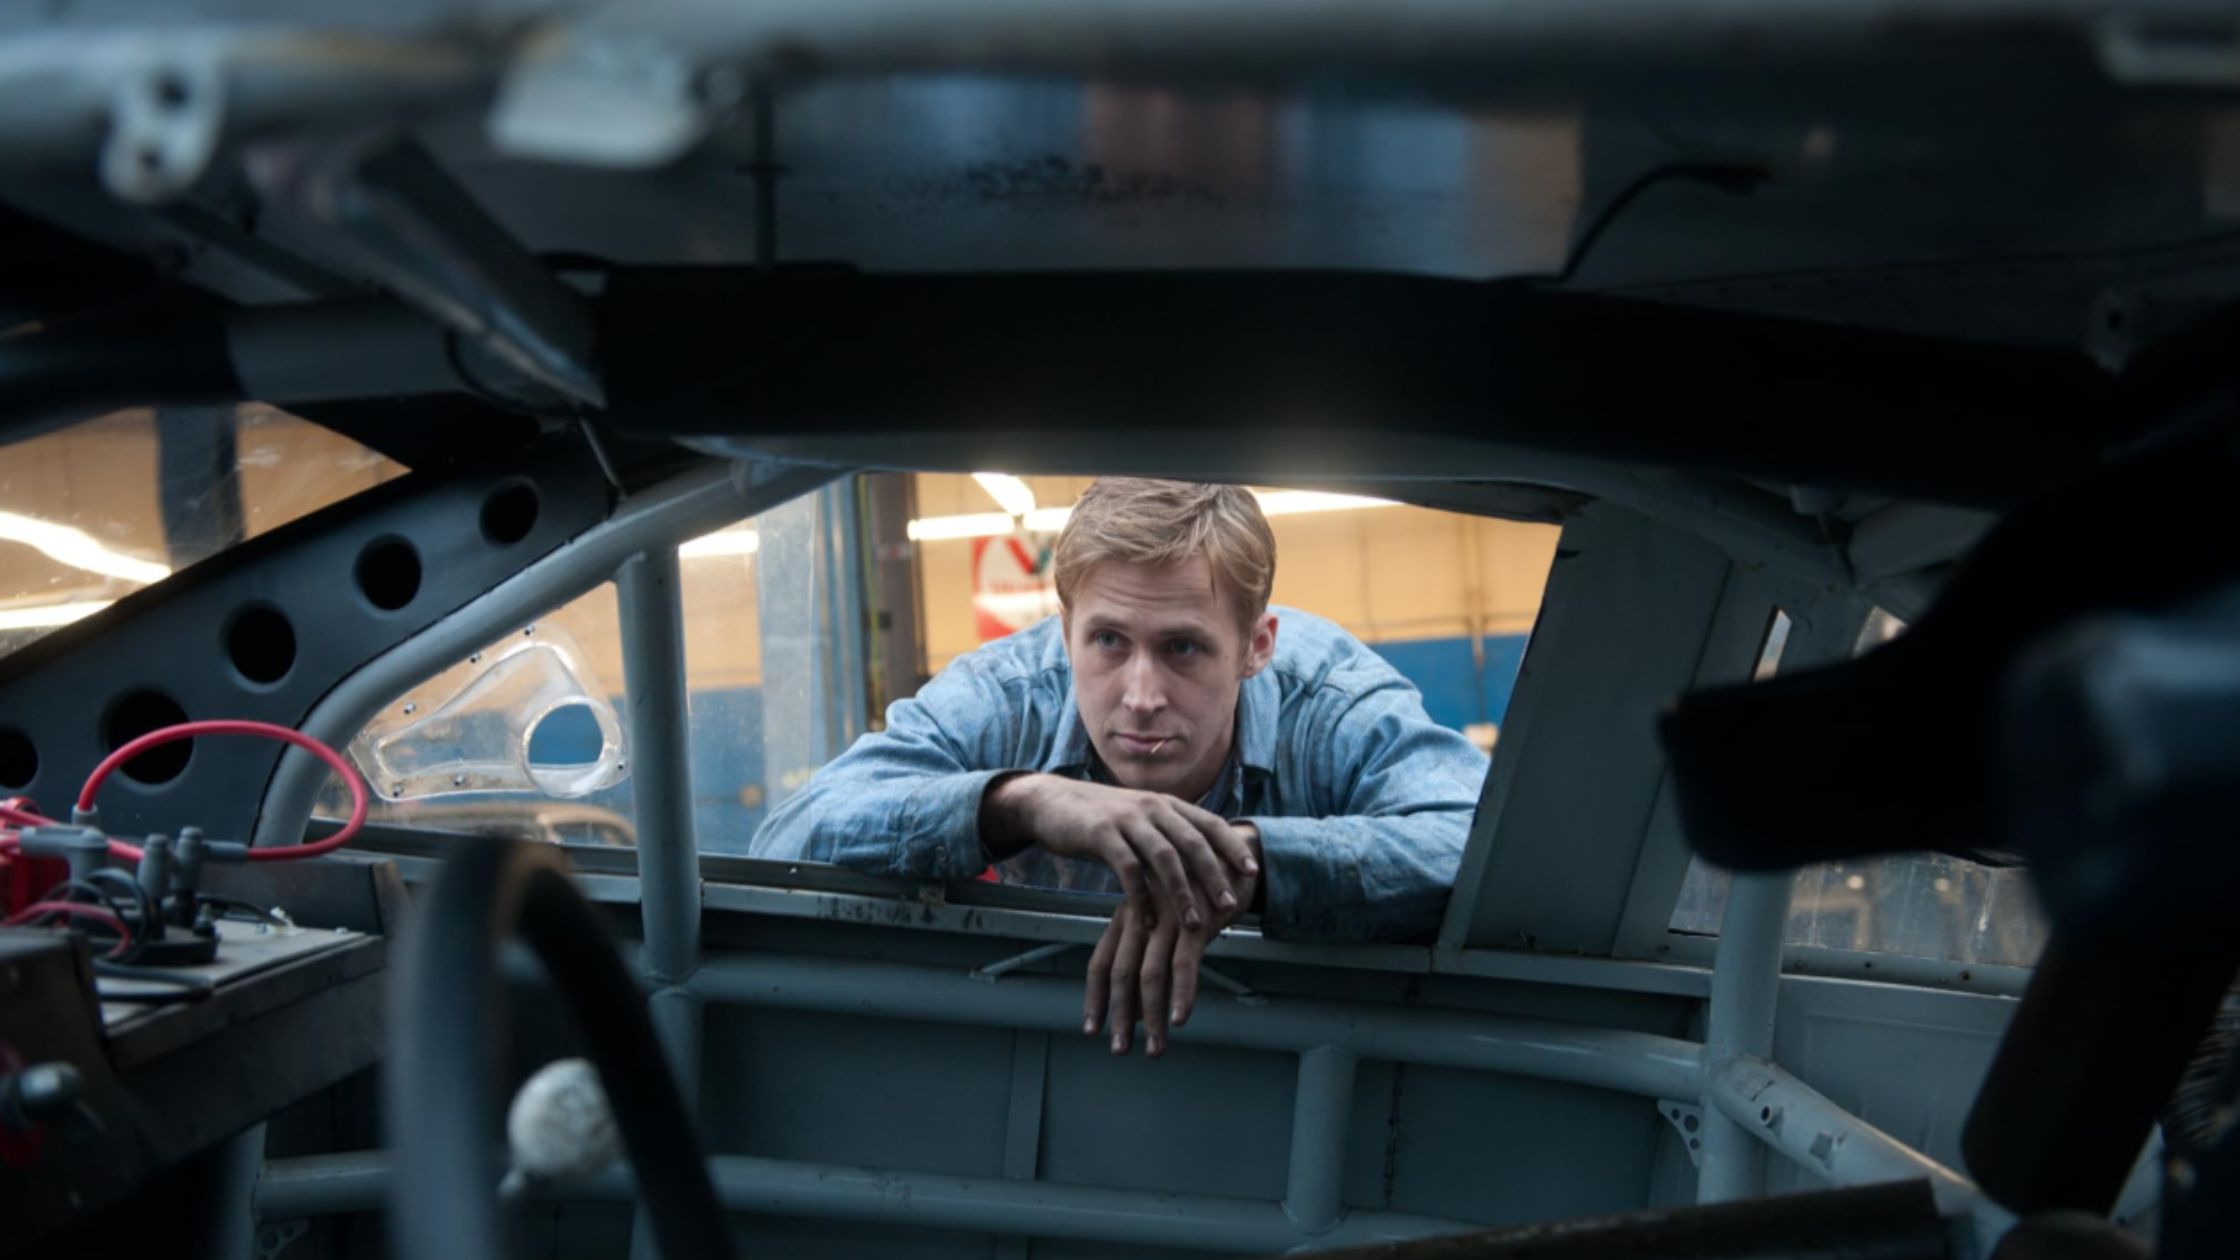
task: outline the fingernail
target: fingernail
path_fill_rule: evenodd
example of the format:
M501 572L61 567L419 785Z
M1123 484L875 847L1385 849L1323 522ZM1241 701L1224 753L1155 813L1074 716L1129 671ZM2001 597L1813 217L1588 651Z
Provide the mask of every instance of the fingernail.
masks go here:
M1082 1026L1082 1030L1085 1035L1093 1035L1096 1031L1096 1020L1092 1017L1085 1017Z
M1178 1005L1170 1007L1170 1024L1178 1028L1187 1022L1188 1012Z
M1185 914L1185 925L1194 930L1202 926L1202 920L1198 911L1194 908Z
M1244 868L1247 874L1258 875L1260 868L1259 864L1254 860L1247 858L1244 864Z
M1126 1055L1126 1043L1122 1036L1116 1035L1111 1040L1110 1045L1111 1053L1116 1056Z
M1236 897L1232 892L1225 890L1217 896L1217 902L1222 910L1234 909L1237 903Z
M1164 1045L1164 1039L1154 1034L1147 1037L1146 1052L1147 1057L1158 1057L1163 1053Z

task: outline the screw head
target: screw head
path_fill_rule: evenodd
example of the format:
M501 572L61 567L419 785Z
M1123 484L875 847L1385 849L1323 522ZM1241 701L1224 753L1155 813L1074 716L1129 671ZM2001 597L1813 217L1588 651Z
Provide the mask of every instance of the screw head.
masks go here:
M402 712L407 715L415 713L417 707L415 702L406 702L402 708Z
M453 782L455 786L463 786L466 781L466 776L462 773L453 775Z

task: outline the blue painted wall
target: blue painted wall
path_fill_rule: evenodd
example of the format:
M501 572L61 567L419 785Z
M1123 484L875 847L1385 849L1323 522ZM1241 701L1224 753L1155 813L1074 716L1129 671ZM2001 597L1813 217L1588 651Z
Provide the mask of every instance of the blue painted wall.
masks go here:
M1380 642L1369 645L1422 691L1426 707L1433 721L1457 729L1479 722L1502 723L1510 700L1528 636L1508 635L1482 638L1483 669L1473 651L1473 640L1463 637Z

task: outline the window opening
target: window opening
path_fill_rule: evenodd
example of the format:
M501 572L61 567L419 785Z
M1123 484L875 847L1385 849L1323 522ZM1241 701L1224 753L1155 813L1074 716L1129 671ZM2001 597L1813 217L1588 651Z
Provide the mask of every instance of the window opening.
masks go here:
M1919 853L1823 864L1797 871L1785 939L1786 944L1850 951L1897 954L1963 963L2032 966L2046 941L2047 925L2023 869L1992 867L1943 854ZM1701 936L1718 935L1731 880L1730 874L1695 857L1690 864L1668 925L1670 932ZM1853 654L1864 653L1903 634L1907 623L1879 607L1869 615ZM1754 678L1767 678L1777 666L1787 635L1788 617L1777 612Z
M13 651L202 559L401 475L404 467L350 439L261 403L227 407L125 410L12 443L0 452L0 656Z

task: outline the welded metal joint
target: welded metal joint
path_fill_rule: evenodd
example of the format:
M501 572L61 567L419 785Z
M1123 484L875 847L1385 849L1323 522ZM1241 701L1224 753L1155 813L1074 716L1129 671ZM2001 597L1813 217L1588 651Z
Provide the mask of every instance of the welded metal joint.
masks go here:
M1733 1054L1706 1065L1706 1102L1746 1132L1832 1184L1842 1186L1922 1179L1928 1181L1943 1216L1968 1216L1987 1240L2012 1223L2012 1216L1990 1201L1971 1180L1852 1114L1777 1065L1748 1054Z

